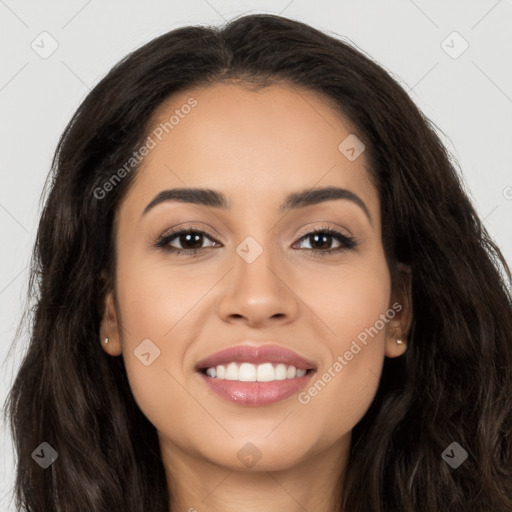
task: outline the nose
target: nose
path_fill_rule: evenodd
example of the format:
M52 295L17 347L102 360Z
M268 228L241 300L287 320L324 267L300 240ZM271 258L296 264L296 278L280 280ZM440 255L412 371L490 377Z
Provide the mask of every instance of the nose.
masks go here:
M236 253L234 257L234 267L228 276L219 306L219 313L223 321L234 323L242 323L252 327L274 326L291 322L296 318L299 311L298 297L293 293L293 273L290 269L286 269L284 261L277 263L276 258L272 258L269 250L265 249L256 259L250 263Z

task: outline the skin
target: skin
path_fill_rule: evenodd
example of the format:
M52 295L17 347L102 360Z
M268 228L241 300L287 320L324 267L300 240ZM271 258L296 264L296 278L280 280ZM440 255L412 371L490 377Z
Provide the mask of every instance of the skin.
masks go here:
M116 291L107 295L100 335L111 339L103 348L110 355L124 358L131 389L141 410L157 429L171 496L170 511L306 510L333 511L338 478L344 476L352 430L366 412L377 390L384 357L402 356L407 344L396 344L397 335L405 341L412 315L407 297L392 296L390 275L382 246L379 196L367 173L365 154L350 162L337 147L354 130L321 95L284 85L274 85L256 92L236 83L189 89L171 98L157 110L152 127L167 119L192 96L199 102L149 153L118 210L116 220ZM259 345L271 342L290 349L317 363L318 371L312 383L349 349L352 341L397 302L403 307L306 406L298 402L297 395L264 407L241 406L214 395L193 370L196 363L207 356L240 343ZM277 210L287 194L312 187L335 186L351 190L365 202L371 216L371 222L360 207L348 200L331 200L283 214ZM173 201L161 203L142 216L143 209L160 191L178 187L202 187L224 192L232 206L225 210ZM200 256L174 255L153 246L162 234L183 223L193 223L193 228L206 231ZM356 238L360 245L342 252L319 256L318 248L336 249L341 243L334 238L324 246L305 234L324 225ZM264 251L253 263L247 263L235 250L248 235L254 238ZM160 356L146 367L133 353L144 339L149 339L160 349ZM236 455L250 441L262 454L256 465L247 468ZM177 237L171 245L182 247Z

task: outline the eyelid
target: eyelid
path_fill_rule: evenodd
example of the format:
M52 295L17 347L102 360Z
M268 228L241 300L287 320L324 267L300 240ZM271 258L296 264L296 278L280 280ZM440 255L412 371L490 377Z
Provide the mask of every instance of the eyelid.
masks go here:
M333 249L320 250L310 249L303 249L313 253L328 254L326 253L337 254L355 248L359 245L359 241L352 235L343 233L340 228L335 228L325 225L314 228L311 228L298 238L297 243L309 237L318 233L326 233L330 236L335 239L341 240L341 247Z
M327 256L340 254L354 249L359 245L359 241L352 235L343 233L343 230L350 232L341 226L334 227L323 224L323 225L311 228L302 233L296 240L292 248L305 239L318 233L326 233L341 245L339 247L327 249L298 249L304 252L323 257ZM197 227L190 224L183 224L175 227L162 234L154 245L156 247L168 253L179 257L183 255L192 257L199 253L203 253L206 249L215 247L215 245L208 247L202 247L194 249L190 249L178 248L170 246L170 241L178 236L192 232L204 236L218 246L216 235L212 235L209 231L202 227Z
M211 238L222 238L218 233L213 234L214 229L209 226L205 229L203 226L198 226L192 223L184 223L176 226L165 231L158 237L159 239L188 230L206 234ZM340 225L336 224L334 226L327 225L328 221L319 221L325 223L320 226L314 227L307 227L313 224L317 224L317 221L313 223L309 223L301 230L301 234L294 236L297 240L307 235L315 232L321 230L341 231L341 234L348 238L354 238L350 230ZM210 229L213 231L208 231Z
M211 238L218 239L222 237L214 230L210 226L204 227L204 224L198 226L192 223L183 223L166 230L158 237L159 240L182 232L183 231L192 231L206 234Z
M319 221L322 225L318 226L311 227L312 224L316 225L318 221L313 223L309 223L305 226L303 232L299 235L299 239L304 236L315 232L321 230L334 231L338 232L348 238L353 238L352 233L346 228L340 225L336 224L329 223L329 221Z
M218 244L217 239L216 241L217 235L212 234L206 229L203 227L198 227L194 225L184 224L185 225L180 225L165 231L162 235L159 236L157 241L154 245L159 248L166 250L166 246L168 245L170 239L174 238L184 233L193 232L204 235L208 238L213 242ZM195 250L187 249L173 248L174 250L168 250L168 252L180 251L187 252L191 252ZM207 248L201 248L194 251L201 251Z

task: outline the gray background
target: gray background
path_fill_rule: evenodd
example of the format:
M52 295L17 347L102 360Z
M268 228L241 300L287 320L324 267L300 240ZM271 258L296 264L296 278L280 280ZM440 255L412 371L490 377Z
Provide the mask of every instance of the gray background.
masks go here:
M179 26L194 24L220 24L235 15L253 12L271 12L304 21L322 30L347 38L378 61L405 87L422 110L439 128L443 140L461 167L468 192L487 228L499 245L508 261L512 263L512 237L509 230L512 207L512 174L511 169L512 115L512 0L434 1L419 0L369 1L312 1L298 0L236 2L225 0L193 0L185 2L149 0L134 2L88 0L48 1L0 0L0 131L0 216L1 220L0 301L0 397L2 403L15 375L26 341L25 334L13 356L6 359L25 301L29 257L37 226L42 188L59 135L85 95L120 58L152 38ZM10 432L2 423L2 461L0 465L0 510L15 511L10 496L13 480L14 457ZM49 57L42 58L41 53L50 51L53 43L59 46Z

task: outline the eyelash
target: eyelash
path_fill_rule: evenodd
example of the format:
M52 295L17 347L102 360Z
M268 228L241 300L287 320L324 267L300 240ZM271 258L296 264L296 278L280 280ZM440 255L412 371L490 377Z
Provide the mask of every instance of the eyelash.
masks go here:
M297 240L301 241L316 234L326 234L336 239L341 243L340 248L324 250L306 249L301 249L323 256L337 254L352 249L358 245L356 238L345 235L338 231L328 227L322 227L306 233ZM215 242L212 236L208 233L199 229L190 227L185 227L164 235L156 242L155 246L167 253L178 255L185 253L191 256L195 255L207 248L191 249L181 249L170 246L169 243L175 238L181 235L190 234L195 234L204 235Z

